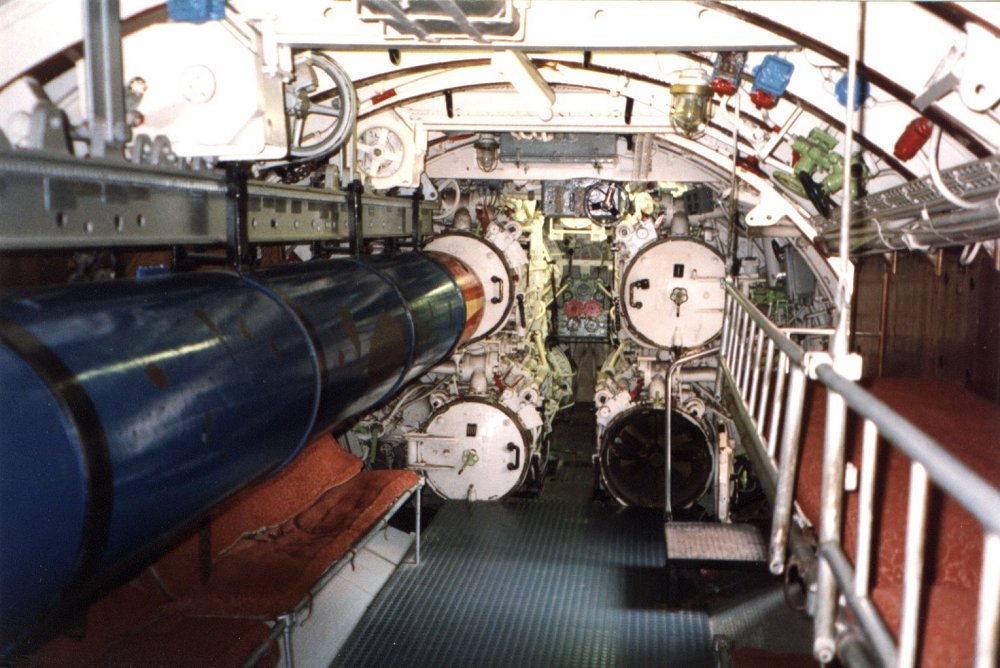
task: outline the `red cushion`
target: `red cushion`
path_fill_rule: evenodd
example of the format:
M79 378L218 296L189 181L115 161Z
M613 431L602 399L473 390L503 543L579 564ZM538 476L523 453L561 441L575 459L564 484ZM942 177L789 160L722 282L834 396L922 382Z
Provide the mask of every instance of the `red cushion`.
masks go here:
M279 646L270 639L271 631L267 625L257 621L241 619L191 618L165 616L152 619L147 624L138 626L110 643L106 650L96 663L91 665L119 668L125 666L163 667L190 666L227 668L243 665L259 647L266 644L267 650L255 666L276 666L280 653Z
M362 467L362 461L342 448L332 436L326 435L311 442L298 457L277 474L245 490L218 508L213 515L213 543L223 549L249 528L280 523L299 513L326 490L341 484L358 474Z
M312 505L275 531L259 539L243 539L213 564L211 576L207 583L167 606L174 613L192 615L227 615L272 618L292 609L306 598L312 587L329 566L345 555L378 521L399 498L419 484L419 476L411 471L371 471L359 475L344 484L325 493Z
M81 637L58 636L27 658L23 666L45 666L49 667L94 665L112 640L131 629L139 620L148 619L155 615L159 607L167 600L148 573L144 572L128 583L114 590L93 604L86 613L86 624Z
M245 489L212 511L209 527L210 543L209 556L213 559L247 532L252 532L268 526L281 524L298 514L326 490L342 484L359 473L362 467L360 459L342 449L332 436L327 435L318 438L305 447L298 457L275 475ZM200 583L200 566L201 536L196 533L167 553L156 565L158 572L175 596Z
M99 665L103 661L110 665L240 665L268 632L260 623L237 620L195 621L160 616L168 599L147 570L130 582L116 589L92 605L88 612L86 632L80 640L60 635L27 659L26 665L51 666ZM311 442L297 458L277 474L246 489L213 511L210 525L212 541L210 556L216 557L227 545L239 544L239 536L262 526L286 524L320 498L334 502L345 493L333 494L336 489L350 490L362 466L361 460L343 450L330 435ZM172 595L176 597L200 585L200 535L196 533L178 545L152 566ZM332 549L317 542L316 553L319 561ZM393 493L395 486L377 486L373 488ZM347 538L329 541L338 545ZM357 513L367 519L365 508ZM397 472L386 472L394 480ZM341 554L348 548L337 548Z
M955 625L953 620L967 616L976 609L982 558L982 531L976 519L932 485L928 512L925 586L929 589L931 622L924 613L923 638L940 632L940 639L925 646L921 665L943 665L935 657L955 654L963 665L971 663L974 648L968 628L953 630L950 626L972 627L973 623ZM993 483L1000 483L1000 408L955 384L934 379L876 379L868 390L917 426L979 474ZM893 631L898 628L898 610L903 572L910 465L909 459L883 441L879 449L874 526L877 546L873 566L873 597ZM806 516L815 522L819 516L820 479L826 403L824 387L812 387L807 403L796 497ZM857 537L858 493L848 493L843 531L845 552L853 559ZM861 420L849 419L846 446L848 460L859 466L861 454Z

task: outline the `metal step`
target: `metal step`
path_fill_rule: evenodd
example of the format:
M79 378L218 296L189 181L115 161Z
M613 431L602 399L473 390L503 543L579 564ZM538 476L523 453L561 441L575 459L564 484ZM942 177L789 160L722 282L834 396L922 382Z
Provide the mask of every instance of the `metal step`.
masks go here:
M756 526L748 524L731 524L684 522L667 522L665 526L665 537L667 561L757 562L766 562L768 554L766 538Z

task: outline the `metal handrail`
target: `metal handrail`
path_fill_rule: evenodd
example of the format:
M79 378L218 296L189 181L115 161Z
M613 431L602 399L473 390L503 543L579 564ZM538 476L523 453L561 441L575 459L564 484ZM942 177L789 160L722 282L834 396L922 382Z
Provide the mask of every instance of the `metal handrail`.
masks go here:
M825 430L823 466L824 489L821 500L820 535L818 558L829 574L825 583L821 572L815 607L814 651L821 662L830 661L836 648L830 611L836 612L838 599L842 593L881 665L913 667L917 656L928 491L931 482L956 501L984 527L984 551L980 586L975 665L979 668L995 667L1000 647L1000 491L957 459L934 440L881 401L836 370L827 353L806 351L793 342L730 283L726 288L725 315L719 369L721 385L739 402L741 417L751 424L762 461L776 465L767 475L776 477L770 551L770 568L776 575L784 571L795 498L795 476L800 447L805 390L809 380L821 383L828 389L828 420L842 423L848 409L864 419L856 557L853 566L842 547L838 521L843 507L844 429ZM880 436L912 461L908 505L900 640L898 646L869 596L877 451ZM835 532L828 526L832 521L838 524Z
M955 499L987 529L992 532L1000 532L1000 491L962 463L934 440L873 395L838 373L830 365L819 365L815 371L819 380L828 388L844 396L851 410L875 424L880 434L911 459L923 465L936 485Z
M802 364L805 354L803 349L782 333L781 329L773 323L745 296L732 285L727 283L727 295L750 319L756 325L774 342L777 348L787 356L789 360L797 364Z

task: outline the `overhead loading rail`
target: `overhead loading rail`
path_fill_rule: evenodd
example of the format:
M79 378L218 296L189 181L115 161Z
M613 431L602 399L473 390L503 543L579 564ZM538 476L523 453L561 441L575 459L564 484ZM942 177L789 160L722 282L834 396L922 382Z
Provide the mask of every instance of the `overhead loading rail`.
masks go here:
M432 216L436 205L414 199L364 194L359 182L342 191L249 181L241 171L232 169L225 176L213 171L137 165L118 160L82 160L30 151L0 152L0 180L5 184L0 194L0 250L18 250L99 247L128 247L181 244L194 245L220 245L237 236L247 243L303 243L318 241L359 243L365 239L412 239L417 244L432 231Z
M828 353L803 350L731 285L727 289L720 369L722 392L738 423L744 443L774 507L770 541L770 569L778 575L793 567L801 573L811 570L802 566L810 551L799 538L804 520L796 511L796 501L805 493L801 461L807 389L812 382L826 390L826 401L818 519L818 569L814 570L816 595L810 610L815 619L814 650L817 660L827 664L837 653L851 664L850 632L837 633L838 627L859 630L866 641L865 653L879 665L908 667L917 664L921 621L930 615L928 593L920 591L932 575L925 566L926 542L939 536L928 532L929 495L933 486L977 520L983 531L982 560L979 582L974 665L980 668L997 666L1000 617L1000 491L886 403L834 369ZM897 644L870 588L878 547L874 540L876 479L888 476L884 456L879 455L880 438L908 462L910 483L906 503L905 562L902 574L902 599ZM852 521L845 493L845 429L848 414L863 422L861 449L856 545L849 545L840 530L844 520ZM838 602L843 597L851 614Z
M347 242L355 256L366 239L411 240L415 249L432 232L434 203L421 203L419 187L411 198L368 194L358 179L341 189L336 169L328 170L325 189L250 180L248 164L228 153L185 153L175 149L166 133L134 133L123 86L123 50L119 0L96 0L83 3L86 125L70 128L62 111L46 99L31 110L32 149L15 150L0 131L0 250L26 250L187 245L230 245L232 259L245 260L247 244L331 242ZM290 162L258 162L258 166L294 168L309 160L328 159L350 135L356 119L357 103L351 81L335 62L308 52L299 54L295 66L310 75L287 91L285 112L292 136L281 135L282 152L287 139ZM317 71L333 81L341 101L341 110L318 109L309 96ZM337 121L310 143L303 144L303 125L308 116L320 114ZM139 76L129 83L128 95L141 99L149 83ZM178 6L179 20L192 20L191 7ZM87 159L80 159L74 142L86 144ZM213 155L209 159L180 156Z

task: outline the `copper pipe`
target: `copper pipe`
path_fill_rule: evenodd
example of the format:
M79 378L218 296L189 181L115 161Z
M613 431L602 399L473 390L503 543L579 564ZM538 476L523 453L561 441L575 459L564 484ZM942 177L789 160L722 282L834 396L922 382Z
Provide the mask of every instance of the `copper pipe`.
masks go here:
M890 291L890 270L884 267L883 271L878 336L877 377L882 377L884 374L884 370L886 351L886 338L888 319L888 302Z

